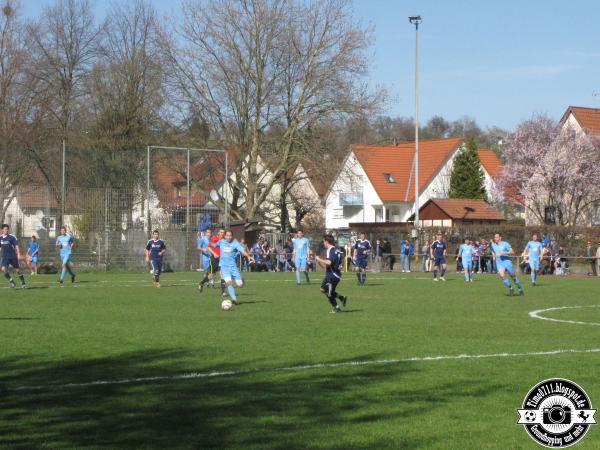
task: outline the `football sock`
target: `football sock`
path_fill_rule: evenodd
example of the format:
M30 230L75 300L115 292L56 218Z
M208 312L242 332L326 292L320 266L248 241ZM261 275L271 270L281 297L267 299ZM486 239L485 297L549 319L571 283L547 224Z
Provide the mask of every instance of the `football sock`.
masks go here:
M367 275L367 273L366 272L362 272L362 284L364 285L366 281Z
M71 276L75 276L75 274L71 268L69 267L68 266L67 270Z
M469 281L470 277L469 271L465 270L464 276L466 281Z
M437 269L434 269L433 272L433 278L437 278L437 271L438 273Z
M4 272L4 277L10 282L12 282L12 279L9 273L8 272Z
M518 290L522 290L522 287L519 279L517 278L519 277L515 277L514 280L515 285L520 289Z
M445 268L442 268L441 273L441 277L444 277L446 270Z
M536 271L532 270L531 273L531 279L532 283L535 283L536 281L537 276Z
M304 273L307 283L310 282L308 271L308 270L304 272Z
M510 281L509 282L508 278L502 278L502 281L505 286L509 288L511 288Z
M360 284L361 280L361 273L360 271L356 273L358 281Z
M60 282L63 282L66 274L66 268L63 268L61 272L60 278Z
M333 294L330 296L326 293L325 292L326 297L327 297L329 302L331 305L331 306L335 308L337 305L336 299L335 298L335 294Z
M300 284L301 282L301 278L300 273L301 272L297 271L294 273L296 274L296 278L297 284Z
M208 276L206 273L200 283L202 285L206 284L209 280Z
M237 301L236 294L235 290L233 286L234 285L230 285L226 287L231 299L235 301L236 299Z
M25 284L25 279L23 274L19 274L19 278L22 285L24 286Z
M224 294L226 287L226 285L223 279L221 279L220 282L221 289L221 293Z

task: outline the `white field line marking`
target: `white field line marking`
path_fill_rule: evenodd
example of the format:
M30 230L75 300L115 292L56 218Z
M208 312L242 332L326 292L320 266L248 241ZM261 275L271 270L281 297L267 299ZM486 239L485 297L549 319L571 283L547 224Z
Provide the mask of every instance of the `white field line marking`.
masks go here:
M467 354L412 357L400 359L367 360L359 361L349 361L330 363L321 363L302 365L267 368L259 368L239 370L203 372L193 372L170 375L108 380L98 380L87 382L59 384L35 385L28 385L4 388L0 388L0 392L55 390L101 386L108 386L179 380L198 379L229 376L241 376L260 373L272 373L334 368L351 366L356 367L360 366L389 365L414 362L433 362L437 361L504 358L540 356L549 356L563 354L583 354L600 353L600 348L592 349L562 349L536 352L477 354L473 355Z
M550 318L540 315L546 312L562 310L569 309L594 308L600 308L600 305L587 305L585 306L567 306L555 307L543 309L532 311L528 313L531 318L555 322L564 323L583 325L600 326L600 323L596 322L588 322L571 320Z

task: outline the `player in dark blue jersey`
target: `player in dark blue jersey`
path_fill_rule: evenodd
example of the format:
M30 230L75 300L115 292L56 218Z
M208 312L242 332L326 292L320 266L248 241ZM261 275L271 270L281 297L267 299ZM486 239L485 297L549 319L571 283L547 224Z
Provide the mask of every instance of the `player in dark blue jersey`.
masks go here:
M336 292L336 288L341 279L341 274L340 265L342 261L342 254L335 248L333 235L326 235L323 240L326 251L325 259L318 256L316 258L317 262L326 268L325 276L321 286L320 291L326 295L332 307L332 313L337 313L341 311L336 299L339 299L344 307L346 306L348 298Z
M358 271L357 274L358 283L360 286L364 286L366 279L366 272L368 264L368 260L369 254L372 248L371 242L367 240L364 232L360 232L359 239L355 242L353 254L353 259Z
M150 263L153 271L154 281L155 287L160 288L160 274L162 270L163 257L166 250L166 246L164 241L160 240L158 230L153 230L152 237L148 242L145 249L146 261Z
M17 238L13 235L9 233L10 229L9 224L2 224L2 231L0 237L0 248L2 253L1 264L0 264L2 272L12 288L16 288L16 284L10 274L10 266L14 269L20 280L22 289L26 287L24 275L20 273L19 261L21 258Z
M440 280L445 281L446 261L446 255L447 247L441 232L436 233L436 240L433 241L430 248L430 257L433 261L434 268L433 273L434 281L438 281L437 275L438 269L441 273Z

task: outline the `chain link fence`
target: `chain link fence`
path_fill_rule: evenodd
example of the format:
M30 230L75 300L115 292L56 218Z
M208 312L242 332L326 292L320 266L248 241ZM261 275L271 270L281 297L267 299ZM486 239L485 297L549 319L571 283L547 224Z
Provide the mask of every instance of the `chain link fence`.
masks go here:
M27 241L34 235L40 244L40 265L43 271L54 271L59 262L54 242L63 224L75 238L74 261L79 268L97 270L139 270L145 266L144 249L153 229L158 229L168 248L165 259L166 269L187 270L198 266L197 247L197 230L210 225L229 225L229 213L226 199L227 153L223 150L164 147L148 147L143 149L81 148L63 143L34 151L18 167L23 174L5 179L0 187L0 220L11 225L11 232L19 238L22 253L26 255ZM0 167L7 170L9 166L0 161Z

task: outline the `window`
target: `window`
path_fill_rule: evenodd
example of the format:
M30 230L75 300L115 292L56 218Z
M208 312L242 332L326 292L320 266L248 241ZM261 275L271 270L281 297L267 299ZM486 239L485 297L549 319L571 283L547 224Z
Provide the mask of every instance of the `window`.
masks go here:
M394 178L391 173L385 173L383 174L386 179L388 183L394 183L396 182Z
M363 196L362 192L358 193L340 193L339 198L340 206L363 206Z
M55 231L56 223L56 218L54 217L43 217L42 220L42 226L48 231Z
M336 219L343 219L344 217L343 208L334 208L333 211L333 218Z

